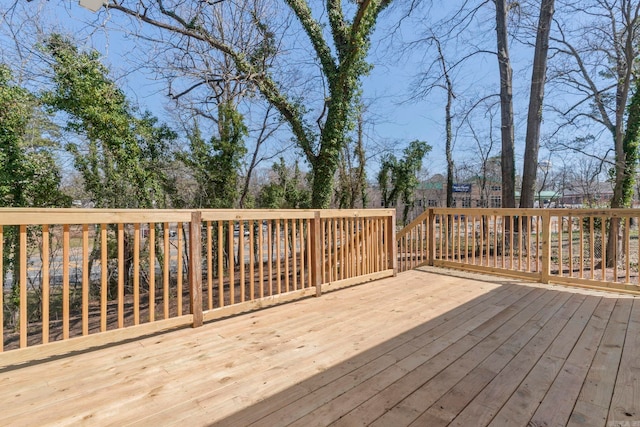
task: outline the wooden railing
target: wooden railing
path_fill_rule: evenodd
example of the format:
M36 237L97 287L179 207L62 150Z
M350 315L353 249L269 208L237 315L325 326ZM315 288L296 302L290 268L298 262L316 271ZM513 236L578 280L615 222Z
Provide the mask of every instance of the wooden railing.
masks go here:
M628 209L587 210L561 209L443 209L428 210L398 233L398 270L403 271L422 265L430 265L501 274L541 281L619 290L634 293L640 293L640 274L639 270L640 248L638 236L638 224L640 220L640 210Z
M395 258L395 214L393 210L193 210L0 209L0 265L2 289L0 293L0 332L3 337L0 353L4 351L4 364L108 343L186 325L199 326L205 321L310 295L320 295L323 291L393 275Z

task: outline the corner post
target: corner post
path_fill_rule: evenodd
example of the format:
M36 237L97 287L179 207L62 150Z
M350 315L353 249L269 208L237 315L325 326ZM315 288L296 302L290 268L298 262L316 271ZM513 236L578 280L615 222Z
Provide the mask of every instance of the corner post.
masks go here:
M387 253L390 258L388 261L389 262L388 267L393 270L393 277L397 276L398 272L398 260L396 230L396 213L395 209L391 211L391 215L387 217L387 231L386 235L388 236L387 247Z
M189 226L189 274L190 302L191 312L193 316L193 322L192 327L196 328L203 325L202 290L202 275L201 252L202 243L201 234L201 211L193 211L191 214L191 220Z
M311 274L312 286L316 286L316 297L320 297L322 293L322 288L321 267L323 260L323 252L322 248L323 236L321 236L321 224L320 211L314 211L314 217L311 221L311 258L312 262L311 267L312 267Z

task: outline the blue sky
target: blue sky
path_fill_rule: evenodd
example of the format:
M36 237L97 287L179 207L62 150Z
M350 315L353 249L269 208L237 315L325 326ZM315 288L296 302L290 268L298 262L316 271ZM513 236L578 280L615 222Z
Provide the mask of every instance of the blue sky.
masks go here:
M371 58L374 67L371 73L363 79L363 99L371 104L367 130L371 138L399 150L408 142L415 139L425 140L434 147L424 164L429 173L440 173L445 170L444 149L444 116L445 92L439 89L431 93L428 100L407 101L412 89L411 84L423 65L420 61L424 51L417 50L413 55L401 57L389 51L386 40L380 41L387 34L389 21L381 21L374 36ZM153 78L147 70L128 72L127 57L136 45L135 39L122 33L102 28L88 29L87 23L101 24L106 14L94 14L78 6L76 2L44 1L28 2L28 7L44 9L47 23L76 36L80 41L85 40L87 47L95 48L104 55L105 61L123 84L129 97L143 109L148 109L158 116L165 116L164 106L167 102L165 84ZM520 169L524 135L523 117L526 112L530 74L530 50L513 44L511 48L514 65L514 106L516 110L516 164ZM455 90L476 92L497 91L497 62L494 56L484 55L473 60L457 76ZM473 142L459 133L453 156L460 161L474 158ZM404 40L410 40L418 35L414 27L415 23L407 21L398 33ZM493 46L495 39L494 32L486 32L482 35L488 46ZM374 158L370 166L370 180L374 177L377 165ZM113 13L113 23L118 21L117 11ZM486 22L486 28L493 29L492 22ZM495 153L499 153L499 146L494 146ZM457 52L446 52L454 57Z

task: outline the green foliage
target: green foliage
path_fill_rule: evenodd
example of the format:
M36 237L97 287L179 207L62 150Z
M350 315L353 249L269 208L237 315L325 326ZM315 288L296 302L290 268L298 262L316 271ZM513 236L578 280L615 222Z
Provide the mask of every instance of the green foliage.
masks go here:
M631 206L631 200L632 202L638 163L640 155L639 151L640 145L640 77L635 80L635 91L628 107L628 111L627 126L623 141L623 148L625 156L625 163L623 183L623 195L622 206L626 207Z
M197 200L193 201L197 207L216 208L233 208L238 198L238 173L242 159L246 153L244 139L248 133L241 114L237 110L231 102L218 106L218 126L219 136L212 137L208 143L203 139L200 129L195 125L189 137L189 152L180 154L179 159L192 170L198 186Z
M275 177L273 181L263 187L260 191L257 202L259 207L273 209L286 209L309 208L310 202L310 194L303 184L302 179L302 174L296 161L292 172L287 166L283 157L281 157L278 163L274 163L272 167Z
M73 156L75 165L83 177L85 189L96 207L127 208L152 208L165 206L166 202L167 179L163 167L168 161L169 144L177 137L166 125L158 125L156 118L147 113L138 118L124 94L108 76L108 69L101 64L97 51L80 52L72 42L59 35L51 35L42 49L52 57L54 90L44 94L43 99L53 110L68 113L67 129L85 137L86 144L69 143L66 148Z
M396 206L399 198L401 199L404 206L403 213L403 223L406 224L409 211L415 206L415 197L414 192L419 183L417 174L422 167L423 160L427 153L431 150L431 146L424 141L414 140L403 150L403 159L397 159L394 155L390 154L384 157L381 163L381 168L377 178L382 197L382 202L385 207Z
M60 191L61 175L53 155L50 149L53 143L43 136L49 131L47 118L42 114L37 98L25 89L12 83L12 74L7 66L0 64L0 207L62 207L70 205L70 198ZM3 266L2 279L9 270L13 270L13 278L18 277L19 254L18 247L18 235L16 227L5 227L2 256ZM18 281L14 280L7 303L10 310L15 310L19 304L19 292Z
M259 79L256 85L269 102L277 108L290 125L299 145L312 169L312 206L316 208L328 208L332 199L335 173L338 168L341 151L347 144L347 134L351 125L350 116L357 104L361 77L370 71L371 66L366 60L370 45L370 38L379 15L389 4L391 0L382 0L358 2L352 19L346 19L343 13L341 1L326 1L326 9L334 47L330 46L324 35L323 24L314 19L308 2L303 0L285 0L304 29L314 50L324 75L329 93L325 100L325 119L318 137L313 130L304 115L305 110L296 103L290 101L270 78ZM255 64L245 63L236 58L238 68L247 72L256 68Z
M356 108L351 109L348 117L347 130L349 132L356 130L355 135L346 137L344 145L340 153L335 192L335 197L338 207L342 209L347 208L351 209L356 208L359 200L362 207L366 209L368 201L366 173L366 159L364 145L364 117L365 108L359 100Z
M60 190L60 172L50 148L54 144L40 134L49 130L43 128L47 122L40 110L38 100L26 90L11 83L11 72L8 67L0 64L0 206L23 207L40 207L67 206L71 202Z

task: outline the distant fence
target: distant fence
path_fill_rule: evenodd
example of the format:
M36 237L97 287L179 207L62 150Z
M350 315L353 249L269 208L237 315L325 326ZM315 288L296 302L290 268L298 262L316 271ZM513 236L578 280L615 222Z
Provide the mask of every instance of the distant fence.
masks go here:
M640 248L638 236L638 226L640 219L640 210L628 209L587 210L545 209L438 209L428 210L397 234L398 254L398 270L403 271L422 265L430 265L493 273L541 281L609 289L640 294L640 275L639 270Z
M0 330L3 340L0 350L6 358L1 364L104 344L190 324L197 327L205 321L310 295L319 295L326 290L393 275L395 258L395 214L392 210L139 210L63 209L10 209L0 209L0 266L2 290L0 294Z

